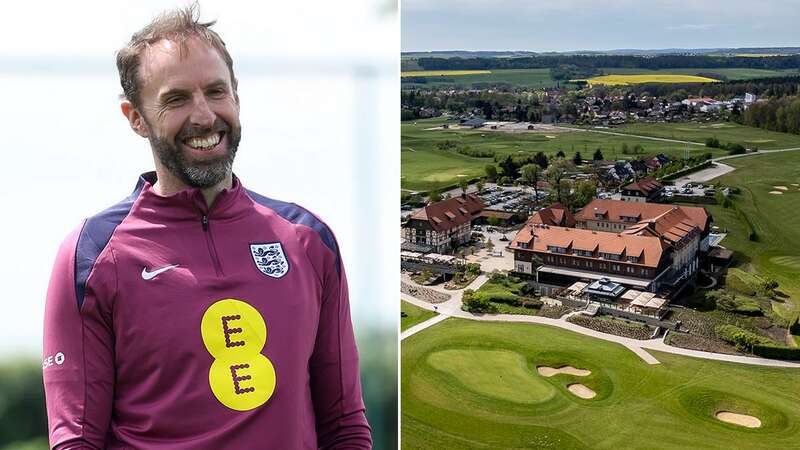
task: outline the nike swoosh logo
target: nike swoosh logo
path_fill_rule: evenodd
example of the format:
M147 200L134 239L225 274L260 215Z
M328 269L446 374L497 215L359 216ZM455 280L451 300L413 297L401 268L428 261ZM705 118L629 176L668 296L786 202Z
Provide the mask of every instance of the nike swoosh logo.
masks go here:
M171 269L180 266L177 264L172 264L174 265L169 265L155 270L149 273L146 268L147 267L143 268L141 275L144 280L150 280L158 275Z

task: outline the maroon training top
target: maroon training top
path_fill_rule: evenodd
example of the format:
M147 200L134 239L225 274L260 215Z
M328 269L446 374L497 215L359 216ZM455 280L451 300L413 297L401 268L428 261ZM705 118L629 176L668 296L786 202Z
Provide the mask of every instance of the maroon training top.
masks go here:
M153 193L154 173L143 174L130 197L89 219L66 239L59 250L48 290L45 314L43 369L51 447L58 449L302 449L329 448L370 449L370 429L365 417L359 378L358 359L350 318L346 278L335 238L325 223L298 205L271 200L244 189L234 175L232 187L221 192L209 209L199 189L188 189L166 197Z

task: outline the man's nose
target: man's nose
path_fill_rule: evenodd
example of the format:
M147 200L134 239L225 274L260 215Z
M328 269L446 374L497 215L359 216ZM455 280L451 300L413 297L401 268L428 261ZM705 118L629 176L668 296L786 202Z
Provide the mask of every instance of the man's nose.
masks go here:
M200 95L195 97L192 112L190 118L192 125L199 126L205 128L211 128L215 121L215 115L204 96Z

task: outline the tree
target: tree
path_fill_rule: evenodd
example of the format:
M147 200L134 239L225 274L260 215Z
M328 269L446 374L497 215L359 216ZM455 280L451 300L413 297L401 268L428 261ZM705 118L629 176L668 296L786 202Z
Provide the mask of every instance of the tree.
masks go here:
M508 155L500 164L500 166L503 170L503 175L508 177L514 180L519 176L518 171L518 167L511 156L512 155Z
M492 182L496 181L498 175L497 168L495 165L491 164L485 166L485 170L487 177L488 180Z
M541 179L542 175L542 170L540 166L536 164L527 164L521 168L521 172L522 180L525 185L532 186L534 191L535 201L538 205L538 184Z
M429 192L429 199L430 203L434 203L438 202L442 200L442 196L440 191L438 189L434 189Z
M468 180L467 182L466 178L462 177L461 179L460 177L458 184L462 191L462 194L466 194L466 192L468 188Z
M547 157L544 153L540 151L535 154L533 158L533 162L541 167L542 170L547 169L549 162Z
M556 158L560 158L561 159L565 158L565 152L564 154L563 150L559 150L556 154Z
M565 203L564 192L565 186L568 192L569 184L565 182L567 178L568 173L572 168L571 162L564 159L558 159L551 164L545 172L545 175L549 181L555 192L559 202Z
M476 187L478 191L482 191L485 186L485 183L483 177L476 182Z
M589 203L597 194L596 186L592 182L583 180L576 183L574 189L574 196L572 206L578 208L582 207Z
M487 236L486 239L486 247L489 252L492 252L495 246L492 240Z
M583 162L582 157L580 152L576 152L573 158L573 162L576 166L581 165L582 165Z
M597 148L593 155L593 160L596 161L601 161L605 158L604 157L600 148Z

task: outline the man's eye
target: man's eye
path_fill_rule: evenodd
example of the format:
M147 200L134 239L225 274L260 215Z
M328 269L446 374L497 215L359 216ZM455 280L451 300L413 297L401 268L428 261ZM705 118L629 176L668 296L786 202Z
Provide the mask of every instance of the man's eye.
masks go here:
M226 91L222 89L215 89L211 91L210 90L209 95L216 98L223 97L226 93Z
M177 105L183 102L185 98L181 97L171 97L166 100L166 104L172 106Z

